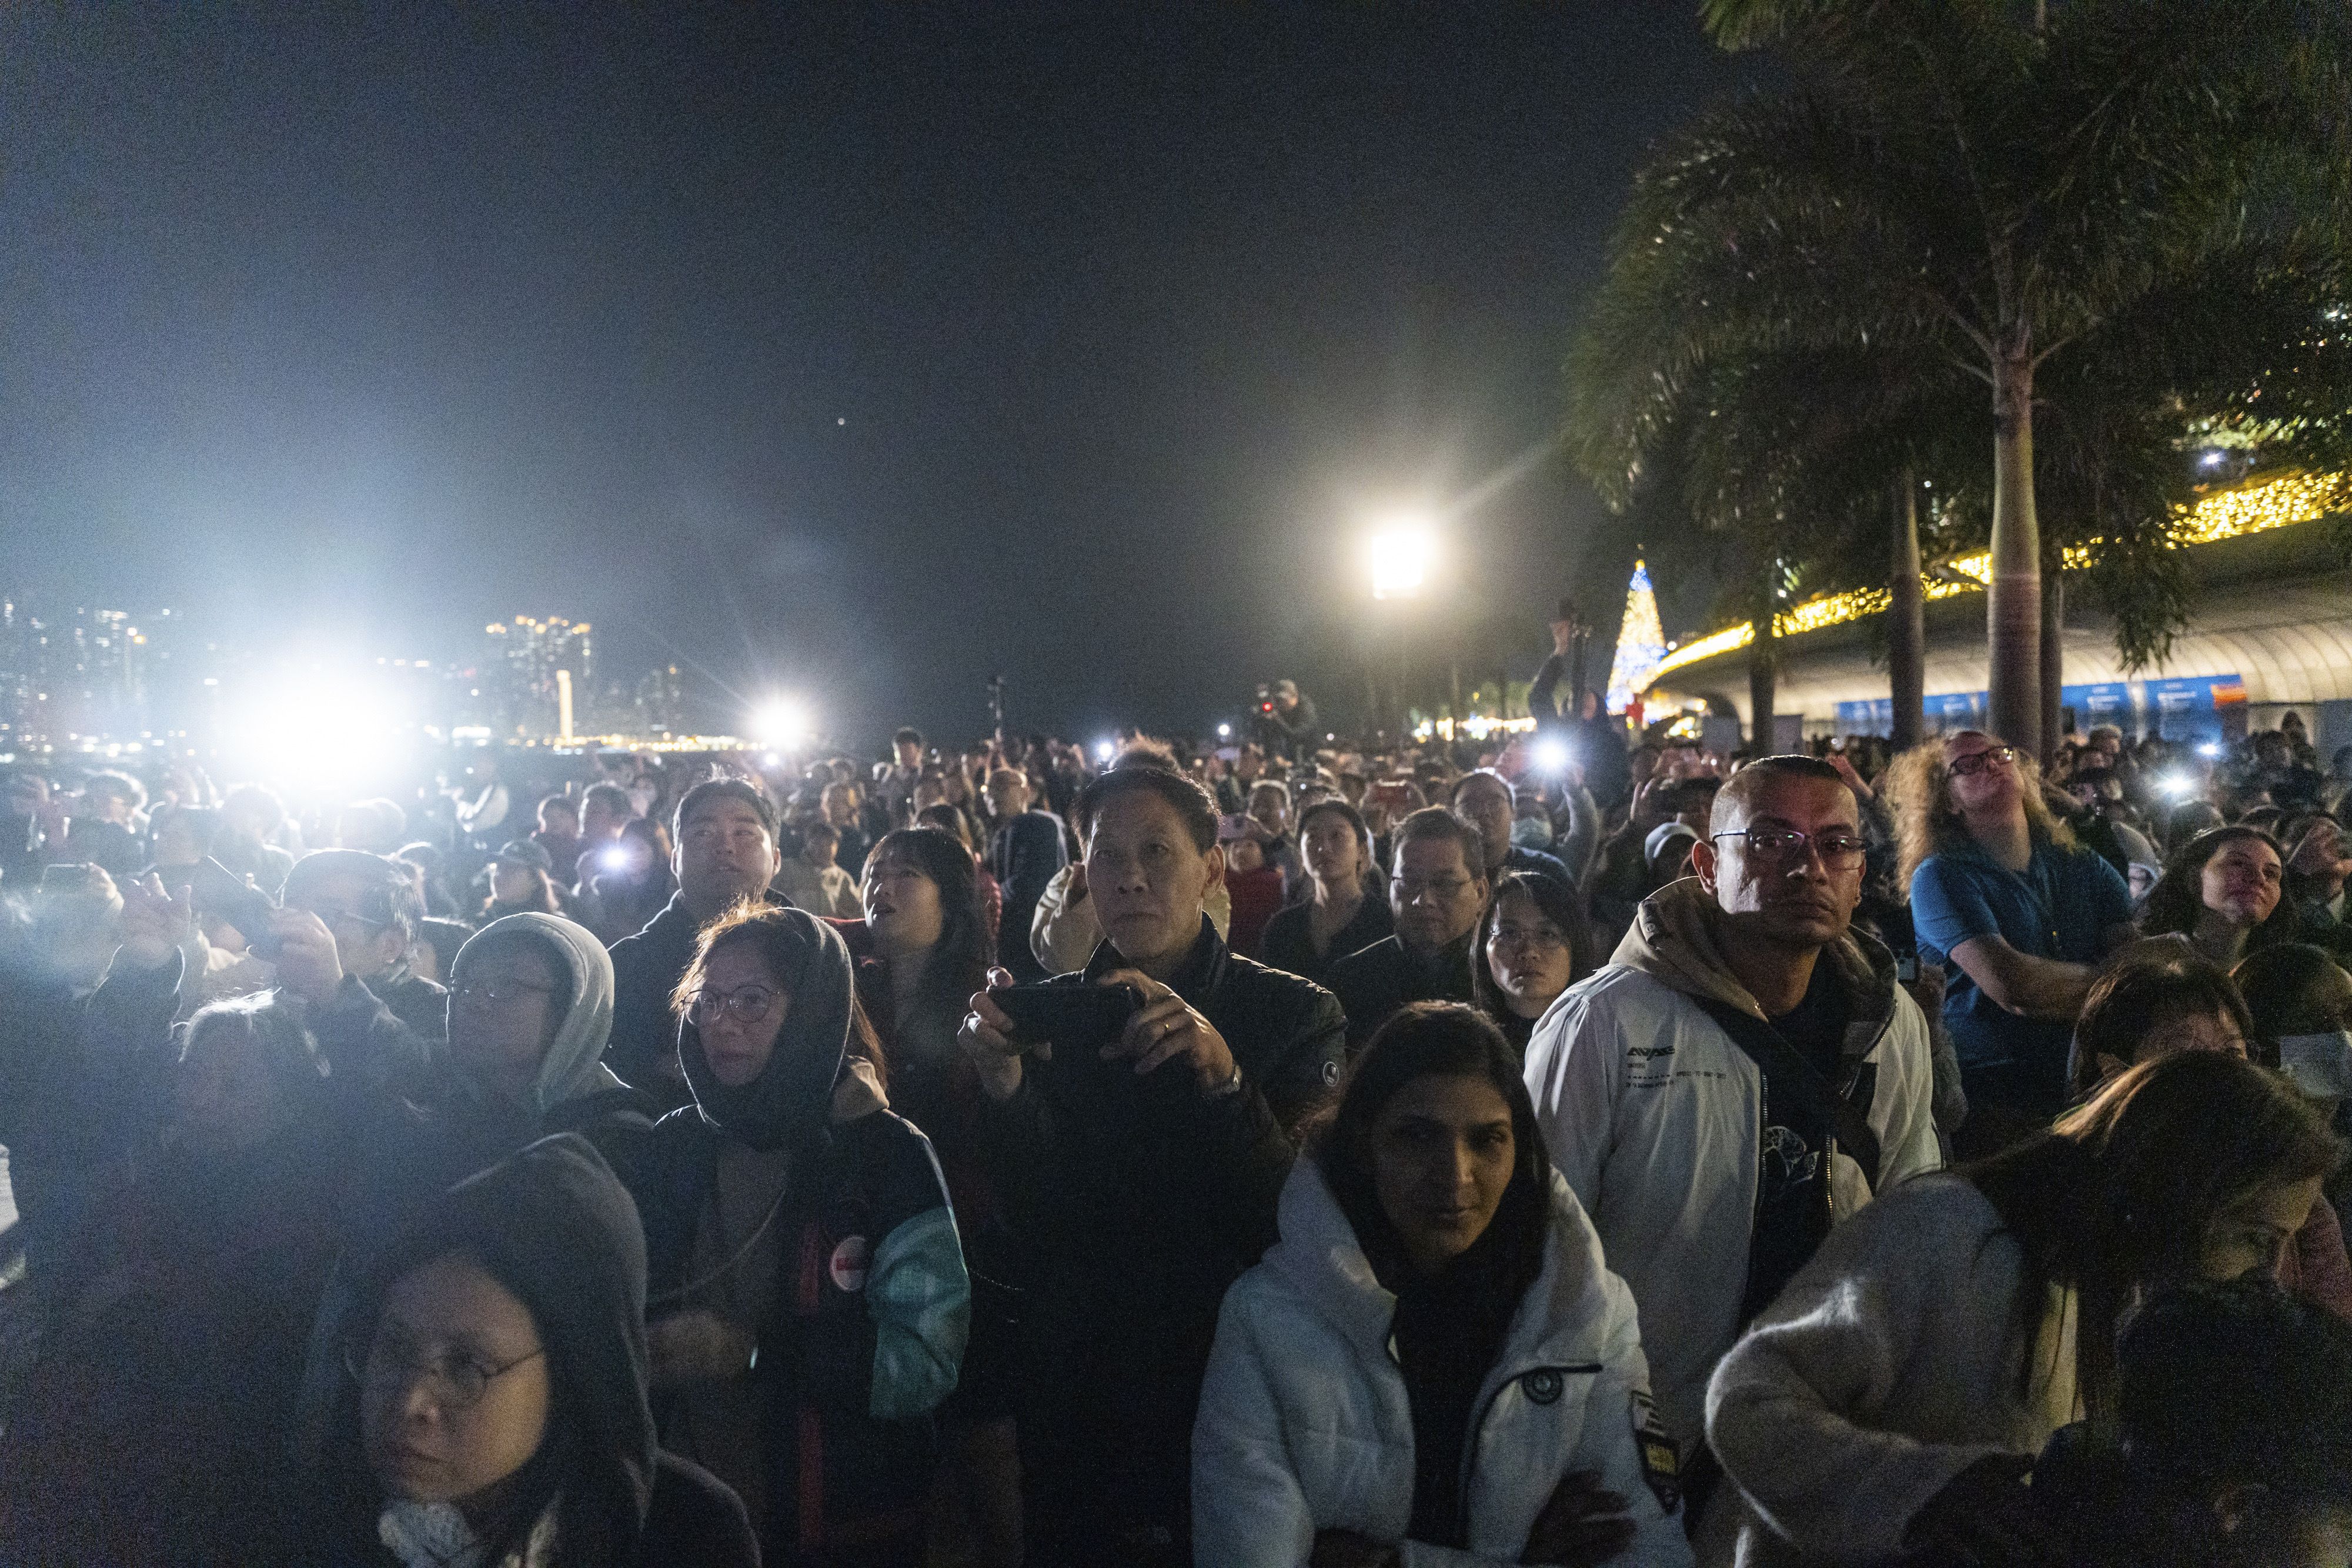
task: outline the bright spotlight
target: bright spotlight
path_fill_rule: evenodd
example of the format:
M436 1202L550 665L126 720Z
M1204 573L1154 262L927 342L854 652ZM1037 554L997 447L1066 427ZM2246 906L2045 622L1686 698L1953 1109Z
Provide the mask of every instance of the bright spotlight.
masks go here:
M1116 746L1111 740L1104 740L1097 743L1096 749L1096 754L1098 760L1104 763L1108 763L1112 760L1116 754Z
M2198 787L2198 782L2194 777L2183 773L2165 776L2158 782L2158 788L2165 794L2177 797L2192 793Z
M806 738L814 727L808 710L802 703L789 697L776 697L762 706L751 715L751 737L775 751L785 749Z
M1434 538L1427 528L1417 524L1398 524L1373 535L1367 544L1366 553L1374 597L1378 600L1417 596L1425 585L1435 557Z
M314 673L288 676L256 693L228 727L231 751L259 778L288 788L323 791L377 780L397 764L405 716L390 697L363 678Z
M2209 741L2198 744L2196 750L2200 756L2210 758L2218 758L2221 753L2221 747L2218 742Z
M1538 741L1532 748L1532 758L1535 768L1541 772L1556 774L1565 771L1570 762L1570 748L1567 740L1555 737Z
M1232 726L1228 723L1220 723L1217 727L1217 734L1221 739L1230 739L1232 732Z

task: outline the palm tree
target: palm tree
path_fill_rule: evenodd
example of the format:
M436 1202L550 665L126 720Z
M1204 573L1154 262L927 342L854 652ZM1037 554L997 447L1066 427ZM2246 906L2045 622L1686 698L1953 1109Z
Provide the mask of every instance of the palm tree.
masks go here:
M2036 412L2054 390L2093 384L2092 350L2158 302L2228 277L2251 294L2284 277L2299 298L2341 291L2352 201L2352 119L2343 115L2348 21L2343 5L2282 0L2071 0L2053 8L1967 0L1707 0L1707 22L1727 47L1782 44L1797 84L1715 110L1671 141L1637 180L1593 315L1572 364L1570 437L1587 473L1637 486L1712 367L1810 350L1883 353L1926 385L1957 370L1990 402L1991 592L1987 612L1993 726L2013 741L2042 746L2044 535L2037 507ZM2118 570L2163 559L2168 514L2140 496L2103 506L2139 542L2116 551ZM2168 637L2161 593L2153 622L2128 633L2144 644Z

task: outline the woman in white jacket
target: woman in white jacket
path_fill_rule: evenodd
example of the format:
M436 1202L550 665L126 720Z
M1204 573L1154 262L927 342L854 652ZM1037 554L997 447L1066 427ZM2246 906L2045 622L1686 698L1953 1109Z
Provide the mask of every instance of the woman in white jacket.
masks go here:
M1423 1004L1404 1009L1376 1033L1355 1066L1330 1125L1294 1169L1280 1203L1280 1242L1225 1297L1193 1436L1194 1559L1205 1568L1348 1568L1518 1563L1688 1564L1673 1472L1674 1447L1655 1432L1631 1293L1605 1267L1595 1233L1564 1182L1551 1170L1513 1053L1491 1022L1459 1004Z
M2133 1066L2046 1134L1958 1175L1922 1177L1878 1199L1837 1229L1719 1365L1708 1387L1707 1437L1745 1505L1736 1555L1740 1563L1876 1563L1924 1546L1973 1552L2036 1533L2025 1476L2053 1431L2081 1418L2101 1431L2115 1418L2116 1329L2143 1293L2175 1281L2227 1280L2275 1265L2343 1153L2323 1121L2283 1078L2221 1051L2181 1051ZM1723 1561L1717 1509L1708 1511L1705 1556Z

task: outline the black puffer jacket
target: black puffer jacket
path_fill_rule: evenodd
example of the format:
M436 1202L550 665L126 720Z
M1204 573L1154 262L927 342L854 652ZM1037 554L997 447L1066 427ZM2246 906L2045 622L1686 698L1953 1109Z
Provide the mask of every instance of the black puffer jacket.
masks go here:
M1031 1061L1020 1090L983 1110L982 1156L1024 1260L1023 1341L1030 1362L1021 1433L1049 1514L1082 1511L1132 1528L1186 1527L1190 1428L1223 1291L1276 1239L1276 1208L1295 1153L1288 1129L1328 1099L1342 1068L1344 1021L1335 998L1311 983L1232 955L1204 917L1200 936L1171 988L1221 1032L1243 1072L1240 1092L1206 1097L1181 1061L1145 1078L1105 1081L1075 1065L1075 1051ZM1086 969L1055 984L1089 984L1123 962L1107 941Z

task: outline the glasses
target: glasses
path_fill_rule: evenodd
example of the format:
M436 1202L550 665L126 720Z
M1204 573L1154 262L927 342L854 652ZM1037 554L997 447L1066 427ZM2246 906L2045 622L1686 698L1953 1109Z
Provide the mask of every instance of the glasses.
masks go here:
M1417 902L1425 896L1433 896L1441 901L1450 901L1470 884L1469 879L1458 877L1431 878L1412 878L1398 876L1391 878L1391 887L1402 901L1408 904Z
M722 1014L730 1016L739 1022L750 1023L765 1018L782 993L772 988L754 985L741 988L730 992L709 988L699 989L692 997L688 1012L698 1024L711 1024Z
M2010 767L2016 756L2015 748L2006 746L1999 746L1953 758L1948 765L1948 773L1954 777L1970 777L1990 767Z
M1539 950L1557 950L1570 946L1568 936L1555 926L1546 925L1529 927L1503 925L1495 928L1490 942L1495 946L1512 946Z
M1794 863L1803 859L1809 847L1828 869L1849 869L1863 862L1867 849L1866 841L1849 831L1833 831L1817 835L1792 829L1757 829L1713 834L1711 841L1727 838L1746 839L1749 853L1770 862Z
M345 1368L364 1385L380 1390L421 1378L431 1385L436 1403L448 1410L467 1410L479 1404L493 1381L545 1354L543 1347L501 1364L490 1364L466 1354L427 1356L412 1342L389 1331L380 1330L368 1346L346 1345L343 1357Z
M469 980L453 988L452 996L461 1001L478 1001L495 1005L514 1001L528 994L551 995L555 988L551 986L530 983L513 977L495 977L485 979Z

